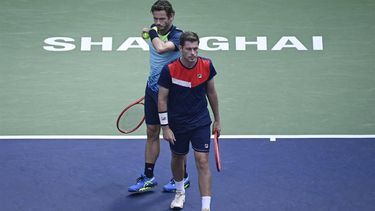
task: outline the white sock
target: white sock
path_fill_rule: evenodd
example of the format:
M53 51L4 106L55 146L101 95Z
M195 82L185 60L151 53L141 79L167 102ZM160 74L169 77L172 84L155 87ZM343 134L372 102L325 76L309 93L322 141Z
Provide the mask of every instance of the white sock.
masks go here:
M184 180L183 180L179 182L175 180L176 190L177 191L184 193L185 193L184 182Z
M202 199L202 210L205 209L210 209L211 197L212 196L203 196L201 197Z

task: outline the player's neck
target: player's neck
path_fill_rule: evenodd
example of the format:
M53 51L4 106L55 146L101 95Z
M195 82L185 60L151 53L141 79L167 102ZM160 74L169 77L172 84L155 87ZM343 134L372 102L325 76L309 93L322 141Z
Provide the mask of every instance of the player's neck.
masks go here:
M196 59L193 61L188 60L183 58L184 57L180 57L180 61L183 66L189 69L193 68L196 64L198 60Z
M173 25L172 24L169 26L168 27L166 30L160 31L159 32L160 35L166 35L171 29Z

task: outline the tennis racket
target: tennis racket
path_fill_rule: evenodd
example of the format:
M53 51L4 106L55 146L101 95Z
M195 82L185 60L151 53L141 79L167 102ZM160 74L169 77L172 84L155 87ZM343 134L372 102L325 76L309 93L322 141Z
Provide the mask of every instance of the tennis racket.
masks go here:
M117 119L116 124L118 130L122 133L127 134L133 132L139 128L143 123L145 119L144 112L144 96L136 101L127 106L120 114Z
M217 171L220 172L222 168L221 164L220 151L219 134L219 133L216 129L214 132L214 149L216 165Z

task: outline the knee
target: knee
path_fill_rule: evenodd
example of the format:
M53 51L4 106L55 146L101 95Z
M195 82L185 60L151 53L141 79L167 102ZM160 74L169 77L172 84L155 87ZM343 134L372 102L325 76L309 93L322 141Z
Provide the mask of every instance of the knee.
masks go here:
M173 153L172 154L172 160L176 162L183 163L184 163L185 157L184 155L180 155Z
M158 140L159 140L160 130L160 126L156 125L147 125L147 136L148 140L153 140L151 141Z
M201 170L208 170L209 168L209 163L207 158L203 157L202 157L196 160L196 162L197 168Z

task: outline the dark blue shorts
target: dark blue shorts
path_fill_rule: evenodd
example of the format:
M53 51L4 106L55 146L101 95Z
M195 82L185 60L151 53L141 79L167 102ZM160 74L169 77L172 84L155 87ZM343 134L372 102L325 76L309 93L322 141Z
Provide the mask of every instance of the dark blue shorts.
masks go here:
M200 127L186 133L178 134L174 134L176 139L176 141L174 145L170 144L170 148L173 153L183 155L187 154L189 151L189 145L191 141L192 146L193 150L199 152L207 152L208 154L210 147L210 139L211 135L210 130L210 124L208 124L208 125Z
M158 93L153 91L147 86L146 85L144 104L145 120L146 124L151 125L160 125L160 123L158 113Z

